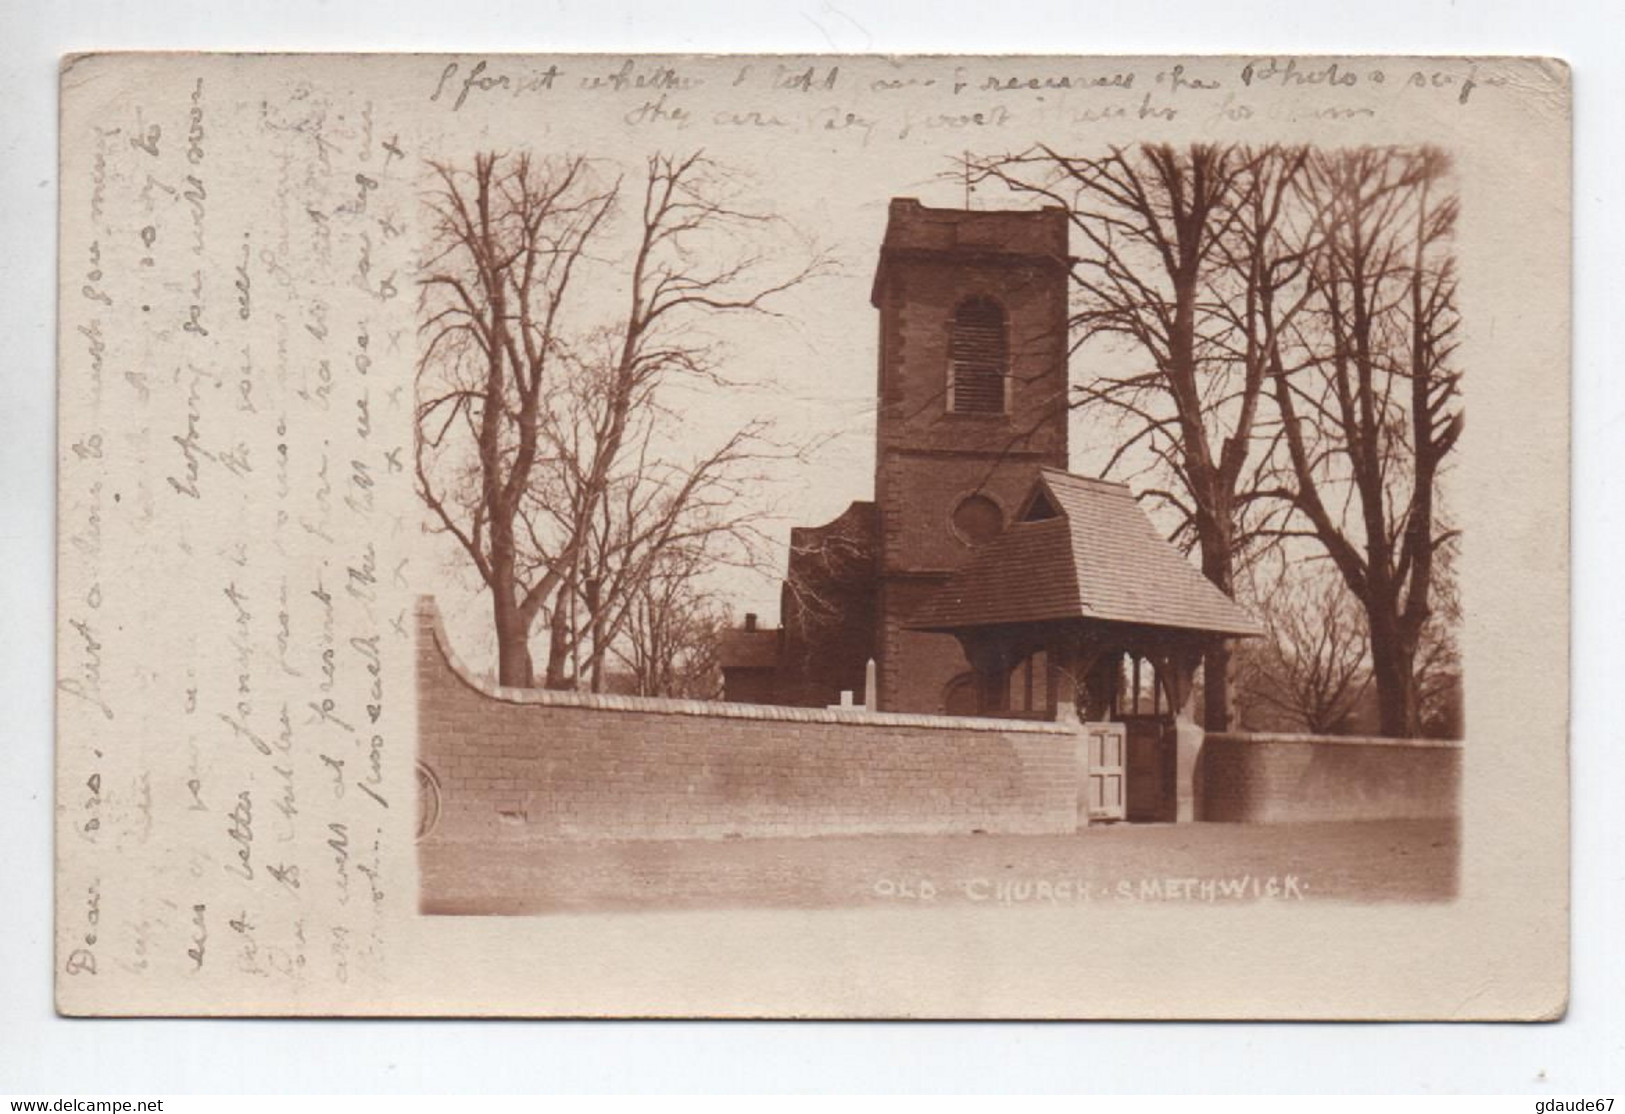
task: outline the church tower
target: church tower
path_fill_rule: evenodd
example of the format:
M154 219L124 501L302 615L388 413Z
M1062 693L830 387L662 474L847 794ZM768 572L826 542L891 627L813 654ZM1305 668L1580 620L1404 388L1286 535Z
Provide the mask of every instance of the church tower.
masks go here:
M957 642L951 635L906 630L911 613L968 558L973 545L997 535L1011 519L1041 466L1067 469L1068 222L1065 210L977 211L927 208L914 199L893 199L870 300L879 311L878 408L876 469L877 693L881 710L933 714L971 712L975 706L974 681Z

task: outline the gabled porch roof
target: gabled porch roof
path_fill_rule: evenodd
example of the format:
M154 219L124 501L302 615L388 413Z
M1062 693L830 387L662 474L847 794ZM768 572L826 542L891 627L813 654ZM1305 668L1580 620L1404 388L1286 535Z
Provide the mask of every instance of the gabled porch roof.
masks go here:
M1160 535L1127 486L1044 468L1010 527L986 544L930 598L908 624L913 629L952 632L979 627L1062 620L1090 620L1229 636L1256 636L1263 632L1251 616L1209 581Z

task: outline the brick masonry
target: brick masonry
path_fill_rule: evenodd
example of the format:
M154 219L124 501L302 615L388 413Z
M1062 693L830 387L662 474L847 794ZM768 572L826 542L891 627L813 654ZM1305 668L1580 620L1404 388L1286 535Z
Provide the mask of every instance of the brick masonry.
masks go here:
M449 648L432 600L418 604L419 759L439 785L440 816L428 838L452 841L498 838L622 839L878 833L1064 833L1077 828L1077 731L1063 724L981 720L493 688L473 679Z
M953 510L968 494L983 494L998 504L1008 522L1043 465L1067 468L1067 215L1059 209L1005 212L929 209L910 199L893 199L872 299L880 314L877 381L878 411L875 493L880 527L877 556L879 627L875 641L880 707L892 712L941 713L948 684L969 668L952 636L907 631L907 618L936 584L968 557L971 548L950 526ZM1006 313L1009 349L1008 414L951 413L946 403L952 317L968 297L993 298Z
M438 784L440 816L429 838L438 840L703 838L842 834L1069 833L1078 829L1079 733L1076 725L502 689L475 680L450 649L432 599L418 604L419 759ZM1463 748L1459 742L1229 733L1207 735L1197 764L1198 818L1218 822L1282 822L1457 817Z
M1227 822L1273 822L1458 817L1463 745L1453 741L1292 735L1212 734L1206 736L1198 768L1199 817L1205 820Z

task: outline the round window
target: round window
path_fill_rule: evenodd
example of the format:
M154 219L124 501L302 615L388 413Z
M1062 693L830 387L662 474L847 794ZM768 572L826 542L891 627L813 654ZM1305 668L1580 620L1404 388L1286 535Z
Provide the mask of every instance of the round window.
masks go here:
M1000 533L1003 527L1003 512L996 502L984 495L972 494L961 500L952 514L952 525L959 537L968 544L974 545L986 542Z

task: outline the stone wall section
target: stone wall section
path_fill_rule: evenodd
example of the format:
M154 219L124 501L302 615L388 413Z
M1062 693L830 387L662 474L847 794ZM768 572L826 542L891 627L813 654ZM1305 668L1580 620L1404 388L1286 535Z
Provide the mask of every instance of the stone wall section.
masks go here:
M878 713L497 688L475 680L450 651L434 604L418 605L419 759L439 793L438 818L427 839L651 839L887 833L1071 833L1077 825L1076 728L1061 724Z
M1198 770L1198 818L1226 822L1272 822L1453 818L1458 817L1463 746L1457 741L1278 734L1213 733L1204 739Z

